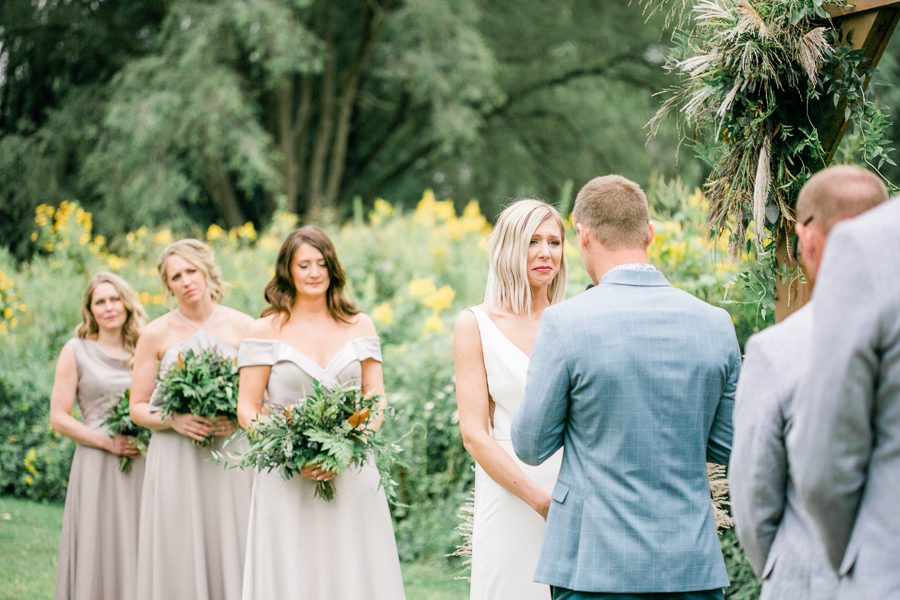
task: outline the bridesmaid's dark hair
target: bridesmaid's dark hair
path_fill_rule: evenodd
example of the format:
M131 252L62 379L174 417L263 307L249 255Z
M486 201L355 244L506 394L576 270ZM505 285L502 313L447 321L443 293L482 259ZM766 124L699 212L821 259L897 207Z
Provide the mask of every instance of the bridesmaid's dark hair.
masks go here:
M301 245L308 244L318 250L323 256L329 276L329 286L326 292L326 304L331 315L336 321L350 323L350 317L361 312L344 294L344 287L346 283L346 275L337 257L335 248L331 240L319 227L309 225L299 228L290 233L280 248L276 262L275 274L265 287L264 295L268 305L261 313L263 317L270 315L280 315L285 321L290 317L291 309L296 298L296 290L291 272L291 267L295 254Z

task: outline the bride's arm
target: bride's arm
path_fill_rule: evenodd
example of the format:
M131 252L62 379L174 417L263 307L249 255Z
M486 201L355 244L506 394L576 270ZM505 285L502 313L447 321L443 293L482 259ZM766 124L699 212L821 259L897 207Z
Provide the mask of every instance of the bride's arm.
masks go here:
M512 458L489 434L489 401L487 381L479 332L474 315L469 311L464 311L457 320L454 332L454 347L456 395L459 412L459 424L465 448L492 479L522 500L545 518L550 506L550 494L538 486L527 477Z

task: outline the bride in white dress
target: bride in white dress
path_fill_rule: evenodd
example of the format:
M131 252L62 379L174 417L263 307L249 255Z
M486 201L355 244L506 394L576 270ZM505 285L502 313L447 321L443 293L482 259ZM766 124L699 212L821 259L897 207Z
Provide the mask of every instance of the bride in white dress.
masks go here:
M470 600L547 600L550 596L549 586L533 582L552 490L560 467L561 451L536 468L520 462L512 449L510 427L524 392L530 353L544 308L565 298L566 263L563 250L565 223L556 209L540 200L522 199L508 206L499 216L489 242L490 266L484 304L467 309L458 317L454 334L456 392L463 443L477 463L476 471Z

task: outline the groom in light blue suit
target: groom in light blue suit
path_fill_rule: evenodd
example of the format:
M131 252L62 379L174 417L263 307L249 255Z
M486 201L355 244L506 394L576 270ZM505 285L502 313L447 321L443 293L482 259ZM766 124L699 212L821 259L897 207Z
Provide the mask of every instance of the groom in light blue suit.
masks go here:
M552 499L535 581L551 584L555 600L600 599L720 599L728 581L713 518L705 462L728 463L732 436L731 415L740 365L740 353L730 315L674 287L648 262L647 248L653 237L646 200L639 185L615 174L590 181L577 195L574 215L580 251L589 276L598 285L576 297L545 310L532 354L525 396L512 425L514 451L526 463L538 465L563 446L563 461Z

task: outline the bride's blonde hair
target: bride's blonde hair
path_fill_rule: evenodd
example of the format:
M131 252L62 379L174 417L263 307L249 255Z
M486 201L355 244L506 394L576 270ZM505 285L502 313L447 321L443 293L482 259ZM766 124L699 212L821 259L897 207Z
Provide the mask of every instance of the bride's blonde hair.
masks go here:
M490 263L485 294L485 302L520 315L531 313L533 302L528 277L528 253L530 241L534 233L543 222L550 219L559 227L561 239L565 243L565 223L559 212L552 206L540 200L525 197L507 206L498 217L488 242ZM548 299L552 305L564 299L567 270L566 256L563 252L558 273L548 287Z

